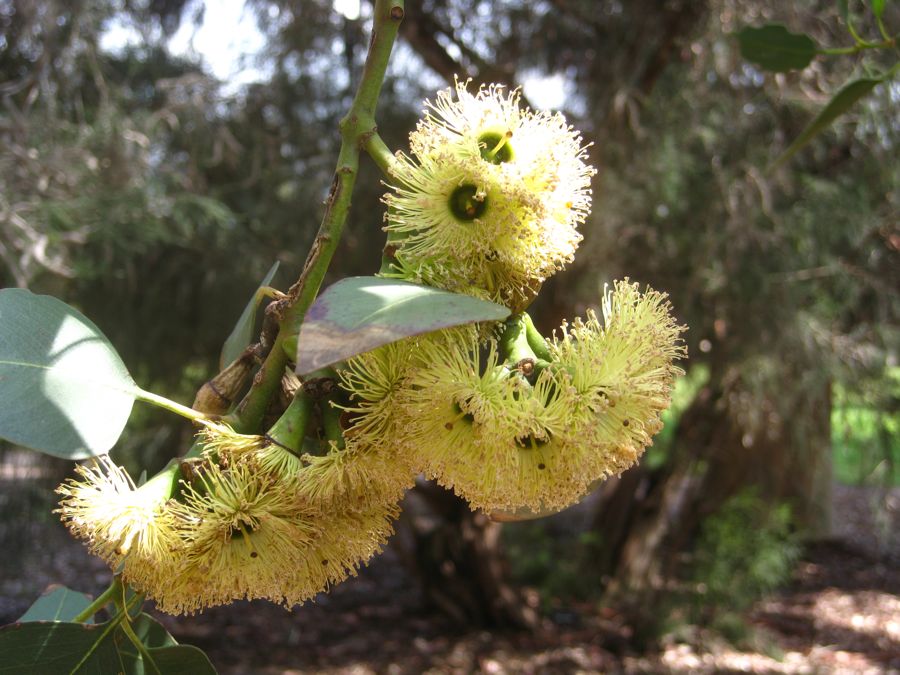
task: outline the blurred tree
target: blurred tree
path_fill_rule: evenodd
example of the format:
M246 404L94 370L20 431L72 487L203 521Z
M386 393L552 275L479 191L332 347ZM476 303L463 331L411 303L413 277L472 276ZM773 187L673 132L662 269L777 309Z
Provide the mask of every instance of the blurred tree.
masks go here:
M690 61L658 86L644 108L645 137L636 141L631 157L603 175L610 210L602 212L616 234L616 267L668 290L690 329L691 365L708 367L709 379L678 424L666 461L656 470L643 467L606 486L596 526L604 537L608 573L614 573L613 589L634 601L634 608L649 619L646 592L677 571L675 552L691 548L702 521L747 486L755 486L761 498L773 507L785 502L791 509L793 526L809 536L829 532L831 471L830 414L832 383L884 372L896 358L898 319L897 166L888 159L897 141L897 125L886 112L894 95L886 86L871 107L848 119L790 166L770 175L762 170L801 129L809 115L794 101L812 99L817 105L853 63L817 63L810 71L769 81L737 57L727 35L743 25L766 18L780 19L818 36L824 44L841 43L835 15L823 22L804 12L797 16L778 6L721 3L702 39L691 45Z
M898 320L897 167L889 158L897 142L894 89L882 86L879 96L790 167L770 176L762 170L806 124L809 103L819 107L856 62L818 62L804 73L768 78L739 58L730 34L746 25L777 19L816 36L823 45L845 44L846 32L832 6L795 8L767 2L593 2L495 3L433 0L410 12L403 33L425 62L448 81L459 72L477 80L518 83L530 76L560 75L571 94L566 102L573 123L595 144L591 152L601 170L593 219L585 228L585 242L573 268L547 283L534 310L547 328L594 300L598 284L625 273L671 293L676 310L690 327L691 367L702 367L709 378L682 418L659 466L637 468L603 485L596 523L602 550L597 578L612 577L611 590L630 602L638 618L651 619L652 595L666 576L677 572L675 552L691 549L702 521L749 485L770 505L789 504L793 526L810 535L828 532L830 500L830 406L832 381L882 375L896 357ZM877 31L870 17L856 17L859 30ZM894 6L885 18L893 26L900 19Z
M877 382L897 354L900 233L897 229L898 193L896 87L886 87L776 173L762 171L808 121L809 111L856 62L818 62L804 72L768 77L740 60L729 34L742 26L774 19L816 35L822 44L842 44L842 27L830 2L792 8L768 0L636 1L425 0L410 5L379 109L380 131L391 147L402 149L423 97L455 76L512 85L552 75L564 89L569 120L583 131L599 173L594 208L576 264L547 283L533 312L546 331L597 301L602 283L625 274L671 293L677 313L690 327L691 368L703 369L705 381L657 459L602 485L595 527L602 544L595 575L646 609L663 576L677 571L673 552L691 549L703 519L751 483L764 501L790 503L795 526L814 532L828 528L830 388L836 380L851 391L856 377ZM269 45L263 58L270 78L229 97L199 67L167 52L166 38L202 4L178 2L43 2L0 2L0 178L0 282L54 293L81 306L109 334L142 384L185 398L212 371L220 344L250 291L275 258L294 276L314 235L338 146L337 121L344 113L363 58L367 4L358 19L344 17L327 1L252 0ZM430 487L413 498L431 512L433 527L415 529L408 556L436 603L465 622L526 625L534 618L506 582L497 529L453 498ZM382 241L378 172L366 165L333 276L374 272ZM179 451L185 437L151 417L128 443L169 456ZM99 49L101 33L115 21L138 26L147 42L112 55ZM885 13L887 25L900 25L894 4Z

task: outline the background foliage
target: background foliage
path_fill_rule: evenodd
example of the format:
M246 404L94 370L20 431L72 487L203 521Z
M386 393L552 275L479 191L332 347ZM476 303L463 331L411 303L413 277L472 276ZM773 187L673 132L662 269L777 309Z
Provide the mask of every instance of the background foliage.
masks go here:
M539 1L424 0L410 5L379 109L379 130L392 148L401 148L425 98L457 76L513 85L554 76L566 93L563 107L572 124L583 131L596 167L595 205L576 264L547 283L533 313L545 332L598 300L602 284L625 275L668 292L687 333L691 359L669 427L642 467L602 486L576 548L598 554L569 556L562 568L546 558L556 541L543 524L507 528L522 580L547 580L554 593L568 592L572 576L585 573L612 596L628 591L637 617L662 575L681 574L712 589L740 567L748 596L761 592L791 558L794 533L827 533L833 467L839 480L900 482L900 364L900 231L898 83L884 82L786 164L766 171L843 82L871 67L890 68L897 51L812 61L809 67L772 76L741 58L734 32L775 20L828 46L846 45L846 24L832 2L543 0ZM78 307L107 334L140 385L186 402L214 370L222 341L269 265L280 260L282 286L296 276L317 227L338 145L337 121L345 112L365 52L367 3L360 19L344 18L326 1L251 0L248 6L266 40L263 80L240 89L224 88L197 62L171 54L168 41L178 26L203 15L204 4L179 0L127 0L84 3L0 1L0 283L58 296ZM348 229L331 277L375 272L382 243L379 174L367 165L358 185ZM155 411L137 408L117 457L152 470L185 447L191 430ZM749 518L761 532L760 557L746 556L732 535ZM100 48L103 34L124 24L142 37L121 51ZM876 35L878 27L861 3L848 3L857 31ZM698 562L686 576L673 563L672 551L695 551ZM432 499L436 514L456 526L467 516ZM887 2L884 24L900 27L900 7ZM421 557L413 558L427 584L432 567Z

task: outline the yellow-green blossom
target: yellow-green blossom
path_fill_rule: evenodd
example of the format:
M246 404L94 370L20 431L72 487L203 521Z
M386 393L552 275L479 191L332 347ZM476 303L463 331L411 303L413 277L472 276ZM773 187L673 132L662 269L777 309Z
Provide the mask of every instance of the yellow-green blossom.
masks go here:
M364 510L376 505L396 504L414 483L417 470L401 444L401 439L391 437L376 445L369 445L352 438L347 440L345 446L339 448L334 442L330 442L324 455L304 454L303 459L306 465L298 475L294 485L298 495L324 507Z
M349 398L351 403L342 407L347 421L344 437L368 445L382 444L397 435L397 430L408 423L397 403L397 397L406 385L406 379L415 362L417 338L411 338L390 343L349 359L344 367L338 370L339 385Z
M468 92L468 82L456 82L454 86L438 93L434 102L426 101L426 113L410 137L411 152L418 158L451 154L462 155L501 167L504 172L522 178L534 192L563 197L562 206L571 202L567 210L575 210L582 220L590 210L589 180L595 171L585 163L586 155L582 139L560 113L536 112L521 108L519 90L507 92L502 85L482 86L475 94Z
M533 386L519 375L500 364L495 342L490 344L483 361L476 341L432 345L422 353L423 365L410 379L411 386L405 394L412 421L407 433L426 473L464 497L473 507L488 510L517 508L523 505L536 510L543 506L567 504L583 493L585 475L578 463L571 460L578 448L572 444L585 420L571 415L571 388L560 388L543 375Z
M562 116L520 110L518 93L506 95L500 87L483 88L472 96L463 84L457 83L455 90L441 92L411 137L412 157L401 157L395 166L393 192L387 196L387 230L395 235L397 267L406 277L463 293L472 288L484 289L490 298L520 309L529 303L541 282L570 261L581 238L576 226L585 219L590 207L590 180L594 170L586 164L580 137L567 126Z
M604 296L604 327L591 313L587 322L576 321L573 327L565 327L562 338L547 345L554 359L529 380L501 365L493 342L483 360L475 342L445 343L421 351L422 367L409 377L406 402L412 422L407 432L426 472L465 498L474 507L488 510L544 512L558 510L577 502L596 481L619 474L634 463L661 425L659 415L668 404L674 376L681 371L672 362L685 354L679 339L681 329L674 320L663 295L650 291L641 295L636 285L622 282Z
M324 513L316 506L298 498L289 485L254 471L246 463L238 462L225 468L212 463L203 468L194 482L184 488L183 501L169 505L178 525L181 545L178 551L177 573L154 585L140 589L155 599L163 612L190 613L238 599L266 598L289 606L310 598L357 571L359 565L381 548L391 531L391 520L396 514L396 507L383 506L359 513L347 512Z
M670 404L674 377L684 372L673 363L687 354L679 336L685 329L677 324L665 295L650 289L641 294L638 284L626 280L617 282L604 293L602 308L603 325L592 312L588 312L586 322L578 319L571 325L563 325L561 338L555 338L549 345L553 358L571 378L571 384L578 392L581 403L594 411L594 442L606 444L619 456L636 460L662 426L660 415Z
M395 256L407 278L459 292L472 288L483 289L488 298L510 303L516 302L531 279L543 279L549 272L545 247L539 242L547 234L538 226L536 213L542 207L535 194L522 185L505 179L494 166L479 160L465 164L429 156L417 162L404 157L398 160L396 173L401 184L386 199L389 206L387 230L400 236Z
M299 499L308 501L321 511L346 510L365 510L377 505L395 504L413 483L417 472L408 455L395 440L396 434L368 438L349 435L342 448L333 442L324 443L314 441L311 445L325 445L325 454L297 453L280 445L267 436L237 434L224 424L202 430L199 435L206 448L206 454L224 465L241 465L260 476L277 482Z
M396 504L414 481L417 470L412 463L401 433L407 421L397 403L397 395L403 388L414 357L414 342L402 339L350 359L338 372L340 388L349 400L348 405L340 406L344 442L342 448L335 442L328 442L325 454L304 454L305 469L298 474L297 493L317 503L340 504L345 508L365 508L380 504Z
M116 570L120 567L126 581L140 583L154 580L168 573L173 563L173 550L177 547L178 535L167 505L172 493L177 474L174 470L166 470L140 487L136 487L128 473L104 455L76 468L79 478L67 480L55 490L63 497L57 512L72 534L85 541L89 549Z

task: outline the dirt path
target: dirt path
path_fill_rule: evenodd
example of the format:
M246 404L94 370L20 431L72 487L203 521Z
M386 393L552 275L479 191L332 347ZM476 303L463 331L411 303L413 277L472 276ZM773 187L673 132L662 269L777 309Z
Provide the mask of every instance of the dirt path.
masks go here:
M361 575L291 612L265 602L241 603L211 610L198 617L161 617L180 641L204 648L223 675L325 673L586 673L609 672L641 673L750 672L779 673L900 673L900 569L896 535L889 546L865 533L873 514L859 492L838 493L845 525L843 538L810 546L799 562L789 588L758 603L745 616L754 629L752 642L741 651L710 632L689 628L665 641L658 654L636 654L629 651L630 629L615 612L592 603L560 607L549 613L536 634L503 634L463 631L426 609L418 592L391 550L374 561ZM0 583L0 622L5 623L20 615L47 584L54 582L96 594L108 581L107 571L52 519L22 518L27 530L0 532L0 544L8 557Z
M626 670L637 672L719 673L724 672L795 673L900 673L900 573L896 567L874 559L841 541L828 541L810 546L796 568L793 581L789 588L756 604L746 617L755 630L756 650L739 650L718 638L700 633L687 643L666 645L661 654L651 658L625 659Z
M265 603L252 603L209 611L202 620L180 619L167 621L179 638L206 649L224 675L319 673L589 673L612 672L641 673L710 673L733 672L788 673L867 673L900 672L900 571L838 542L824 542L811 547L799 563L790 589L757 604L747 615L754 632L755 649L739 650L709 631L689 630L680 643L671 639L658 654L640 655L628 652L629 629L610 611L587 603L556 612L535 635L461 632L422 609L415 589L405 586L388 554L359 578L343 585L314 604L289 613Z

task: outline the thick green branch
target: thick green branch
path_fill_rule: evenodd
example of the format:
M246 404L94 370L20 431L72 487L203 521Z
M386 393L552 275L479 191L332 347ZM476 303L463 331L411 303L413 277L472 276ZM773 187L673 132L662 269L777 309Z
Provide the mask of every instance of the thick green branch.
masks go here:
M382 148L377 147L377 132L374 115L391 53L404 12L404 0L377 0L375 5L372 38L357 93L348 113L340 123L342 142L335 173L321 225L299 278L280 305L279 335L246 397L227 421L241 432L252 433L259 426L272 395L276 392L284 369L295 356L296 339L305 315L317 295L341 236L349 211L359 165L359 155L362 148L371 145L379 156L383 156Z
M400 0L377 0L375 7L373 34L358 91L349 111L340 124L342 143L337 165L323 220L299 280L290 291L280 328L289 335L297 335L304 316L316 296L338 243L348 214L358 169L360 149L367 143L377 144L374 114L393 46L404 12L404 3Z

